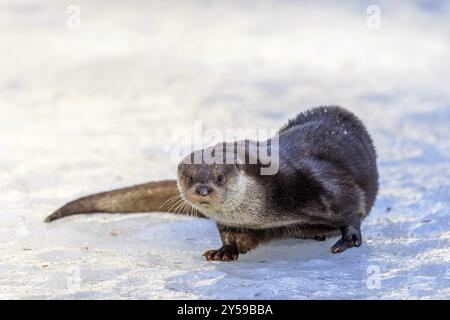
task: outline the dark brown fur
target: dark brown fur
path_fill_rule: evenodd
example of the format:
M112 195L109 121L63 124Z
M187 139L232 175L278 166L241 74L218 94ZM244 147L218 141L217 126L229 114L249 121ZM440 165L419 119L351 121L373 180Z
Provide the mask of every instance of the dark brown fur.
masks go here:
M71 214L99 212L133 212L170 211L166 204L174 206L182 213L193 213L216 220L223 244L221 248L208 251L204 254L208 260L228 261L237 259L239 254L246 253L260 244L275 239L290 237L321 240L339 234L343 237L331 248L333 253L341 252L349 248L361 246L362 240L360 229L361 223L373 206L378 190L378 177L375 149L369 134L360 120L343 108L333 106L315 108L300 114L282 127L279 133L279 171L273 175L260 175L261 163L251 164L232 163L228 164L179 164L178 181L168 181L156 182L86 197L70 203L53 213L46 221L51 221ZM199 150L186 158L193 158L197 152L203 154L205 150ZM247 153L245 157L251 158L253 154Z

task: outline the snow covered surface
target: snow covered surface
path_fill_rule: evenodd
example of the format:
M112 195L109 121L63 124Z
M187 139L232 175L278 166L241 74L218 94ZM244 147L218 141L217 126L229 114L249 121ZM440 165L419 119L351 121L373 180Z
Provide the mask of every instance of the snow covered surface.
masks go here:
M204 1L32 1L2 0L0 10L0 298L115 299L133 298L144 299L226 298L271 299L373 299L450 298L450 23L448 1L376 1L381 10L381 30L370 30L366 25L366 8L373 2L355 1L339 7L339 2L297 1L228 1L222 5ZM202 120L207 128L276 128L292 116L312 105L337 104L350 108L365 121L378 147L381 187L377 203L363 226L364 246L334 256L328 252L335 239L322 242L294 240L278 241L261 247L231 263L207 263L200 253L221 245L213 221L159 214L73 216L48 225L42 222L46 215L67 201L86 194L174 176L176 165L170 159L173 128L190 129L194 120ZM81 8L81 29L66 28L67 5L76 4Z

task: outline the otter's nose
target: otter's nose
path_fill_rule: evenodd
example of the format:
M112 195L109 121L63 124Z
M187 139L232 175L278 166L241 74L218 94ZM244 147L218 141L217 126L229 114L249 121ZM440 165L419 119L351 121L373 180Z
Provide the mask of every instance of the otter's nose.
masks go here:
M201 186L196 186L195 191L196 194L204 197L209 195L212 191L212 188L208 186L204 185L199 185Z

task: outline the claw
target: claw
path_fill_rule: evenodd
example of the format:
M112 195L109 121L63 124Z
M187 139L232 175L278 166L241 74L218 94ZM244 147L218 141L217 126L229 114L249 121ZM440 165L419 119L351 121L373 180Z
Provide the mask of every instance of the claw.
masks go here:
M221 247L221 248L214 250L209 250L204 253L203 256L205 256L207 261L226 261L224 262L234 261L238 259L239 254L235 251L229 248Z
M361 246L362 242L362 238L361 233L359 229L351 226L342 229L342 236L331 248L331 252L334 253L339 253L345 251L345 250L353 247L357 247Z

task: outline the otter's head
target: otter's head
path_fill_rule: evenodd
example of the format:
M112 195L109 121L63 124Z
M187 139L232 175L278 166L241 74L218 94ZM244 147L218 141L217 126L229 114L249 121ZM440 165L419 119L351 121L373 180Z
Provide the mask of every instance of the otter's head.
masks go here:
M224 163L218 164L214 163L210 164L206 163L202 157L204 150L198 150L186 157L178 166L178 187L182 198L204 214L213 218L222 218L217 215L223 215L224 211L228 211L240 205L246 188L246 178L241 166L236 163ZM193 160L201 159L200 164Z

